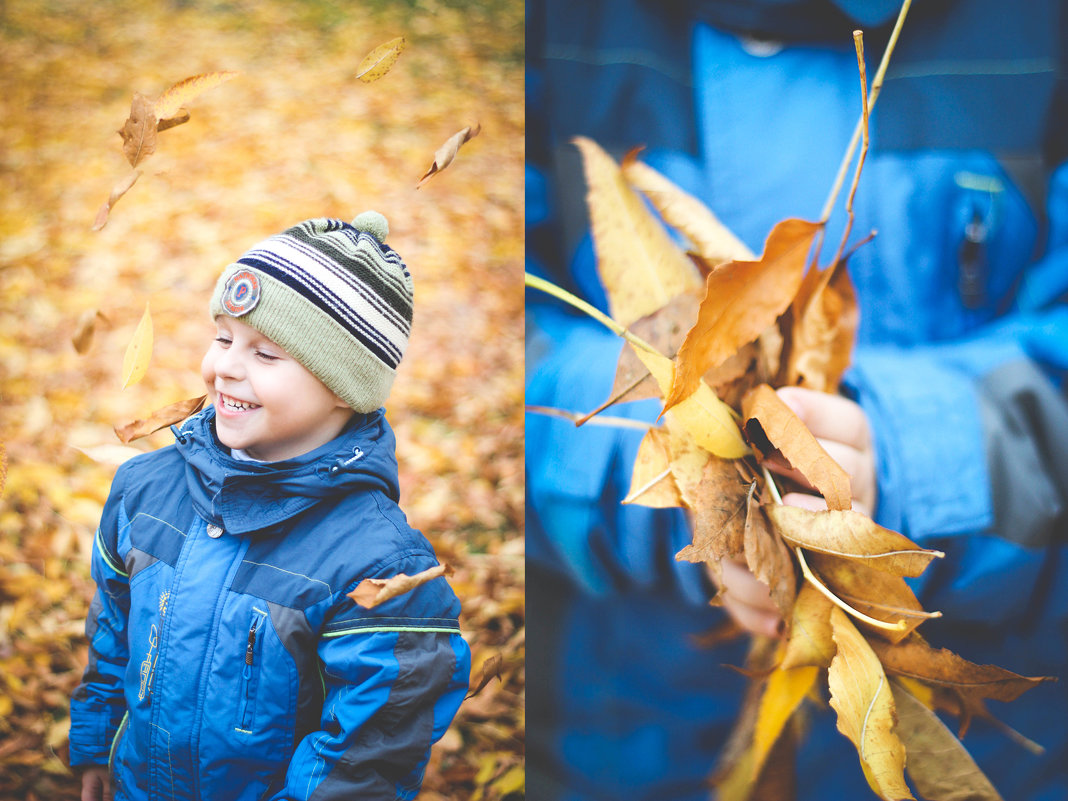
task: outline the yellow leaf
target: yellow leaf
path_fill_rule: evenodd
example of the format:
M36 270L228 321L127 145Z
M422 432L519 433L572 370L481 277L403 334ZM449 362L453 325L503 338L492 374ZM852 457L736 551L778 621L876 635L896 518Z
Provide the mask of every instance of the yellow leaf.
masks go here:
M234 71L219 71L208 73L200 74L183 79L166 90L155 102L154 107L155 117L161 121L176 117L182 105L190 101L203 92L209 90L236 77L241 73Z
M828 668L836 650L833 640L829 617L832 604L827 598L805 581L799 591L792 611L785 653L780 667L789 668L811 665Z
M775 669L768 678L760 703L753 738L753 754L752 775L757 777L767 756L786 723L815 682L820 669L815 666L805 666L791 669Z
M873 568L900 576L916 577L920 575L932 559L944 556L942 552L923 549L901 534L879 526L866 516L851 510L833 510L813 511L794 506L772 505L766 508L768 517L785 540L791 545L840 557L857 560Z
M694 251L709 263L716 264L734 259L754 260L756 256L699 200L681 189L653 168L637 160L632 152L622 161L622 171L629 184L643 193L652 203L667 223L684 234L692 243Z
M829 613L837 651L828 670L828 684L831 695L830 704L837 714L837 729L855 744L867 780L879 797L891 801L914 798L904 781L905 749L895 732L895 705L889 683L877 656L843 611L834 606Z
M121 445L106 444L106 445L75 448L97 463L117 466L142 453L142 452L134 448Z
M720 457L731 459L743 457L749 451L734 420L730 407L717 398L707 384L701 382L697 391L673 409L672 415L702 448ZM673 369L671 360L663 356L635 347L636 354L657 381L662 393L666 393L671 385Z
M624 327L656 311L677 295L700 286L699 274L688 257L671 239L666 230L647 208L639 195L629 187L618 164L592 140L580 137L574 140L582 154L588 190L587 200L599 273L606 291L612 317Z
M145 311L125 352L122 371L123 388L136 384L144 377L151 359L153 344L153 330L149 304L146 303Z
M630 490L621 503L633 503L654 508L679 507L684 505L682 496L671 472L671 455L668 444L668 433L662 429L652 428L647 433L640 444L633 468Z
M373 82L383 77L392 67L407 44L403 37L397 37L380 45L372 50L360 63L355 77L366 83Z

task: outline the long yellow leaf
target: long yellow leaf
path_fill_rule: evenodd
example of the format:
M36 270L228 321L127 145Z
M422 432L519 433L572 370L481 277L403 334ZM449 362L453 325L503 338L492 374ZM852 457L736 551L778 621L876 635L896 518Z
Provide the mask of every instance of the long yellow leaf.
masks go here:
M234 71L218 71L195 75L179 81L168 89L156 100L154 109L156 118L160 120L166 120L175 116L179 111L182 105L189 102L202 93L218 86L238 76L241 73Z
M153 343L153 328L149 305L147 302L145 310L131 340L128 345L125 352L122 371L123 388L136 384L144 377L151 359Z
M767 756L786 723L814 684L820 669L815 666L805 666L791 669L778 668L769 675L759 706L753 741L753 757L752 774L755 778L759 773Z
M720 457L731 459L743 457L749 450L732 415L730 407L717 398L710 388L702 382L697 391L672 410L672 415L702 448ZM656 380L663 393L670 388L672 377L672 362L667 357L635 347L636 354Z
M595 142L581 137L574 140L582 155L588 189L587 200L600 277L607 293L611 316L624 327L658 310L675 296L701 285L698 272L684 252L672 241L666 230L647 208L639 195L629 187L618 164Z
M383 77L392 67L396 62L400 54L404 50L406 43L404 37L397 37L376 47L365 56L358 66L355 77L365 83L373 82Z
M854 743L869 783L880 798L890 801L914 798L904 781L905 749L895 732L895 705L890 687L877 656L843 611L834 606L830 616L837 651L828 670L828 683L831 695L830 704L837 714L837 729Z

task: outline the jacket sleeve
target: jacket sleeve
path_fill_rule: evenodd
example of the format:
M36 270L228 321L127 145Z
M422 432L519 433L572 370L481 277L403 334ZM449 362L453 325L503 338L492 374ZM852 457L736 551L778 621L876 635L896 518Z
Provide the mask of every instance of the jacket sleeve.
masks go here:
M98 586L86 620L86 634L89 645L88 664L80 683L73 693L71 703L70 756L72 766L108 763L110 747L125 713L123 683L129 656L127 633L129 602L128 575L119 554L119 535L129 525L122 502L122 488L125 469L119 468L103 511L100 525L96 532L91 562L91 575Z
M926 546L944 549L948 557L934 564L917 583L941 609L956 620L1004 623L1026 612L1027 593L1006 597L1004 584L1035 586L1048 571L1050 549L1063 548L1068 507L1068 454L1061 445L1068 440L1068 404L1059 383L1068 365L1068 309L1056 305L1048 310L1018 313L963 341L905 349L884 347L859 350L845 384L867 413L875 439L879 492L876 520Z
M419 791L432 744L445 733L467 691L470 668L470 651L458 628L459 604L444 578L437 578L406 594L367 611L339 593L335 608L323 627L318 648L325 697L319 730L309 733L298 744L287 771L285 787L273 797L277 801L303 801L307 799L413 799ZM411 575L434 564L431 559L422 565L396 565L382 573L382 577L401 572ZM352 592L358 581L345 588Z

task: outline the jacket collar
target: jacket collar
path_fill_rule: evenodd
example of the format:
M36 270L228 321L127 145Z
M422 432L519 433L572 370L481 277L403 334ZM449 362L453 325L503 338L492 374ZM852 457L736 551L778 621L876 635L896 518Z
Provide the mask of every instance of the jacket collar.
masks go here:
M274 463L249 462L235 459L216 437L214 424L215 410L210 406L172 429L176 438L176 448L185 460L185 480L196 510L201 517L233 534L243 534L271 528L307 511L321 502L357 491L380 490L396 502L399 492L394 435L381 409L366 415L356 415L336 439L302 456Z

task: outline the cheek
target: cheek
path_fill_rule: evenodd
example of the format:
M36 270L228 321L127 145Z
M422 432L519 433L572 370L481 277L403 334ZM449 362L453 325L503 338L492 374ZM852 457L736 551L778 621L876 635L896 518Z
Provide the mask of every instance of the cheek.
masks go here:
M206 385L211 386L214 382L215 375L214 364L213 348L209 348L202 359L201 366L201 375Z

